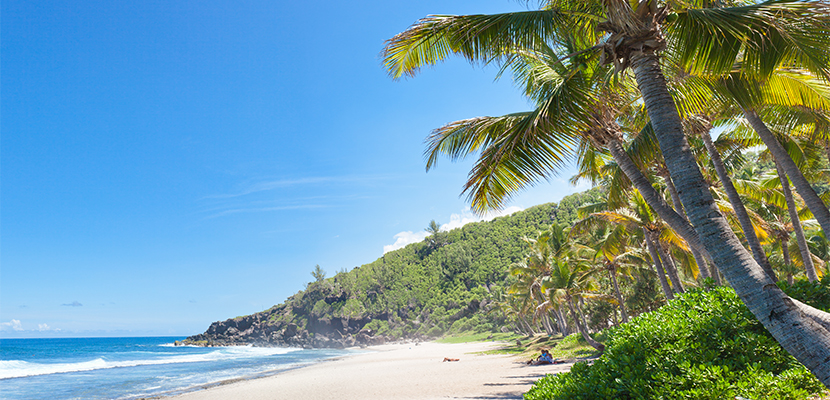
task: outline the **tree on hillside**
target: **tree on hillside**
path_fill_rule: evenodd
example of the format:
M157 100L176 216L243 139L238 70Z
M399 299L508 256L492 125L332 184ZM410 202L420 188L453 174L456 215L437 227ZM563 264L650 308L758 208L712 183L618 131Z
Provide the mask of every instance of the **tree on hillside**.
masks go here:
M713 9L709 2L671 2L674 8L655 0L646 0L633 4L627 1L596 1L550 0L541 10L495 15L455 16L433 16L420 21L388 42L385 50L386 64L392 76L414 75L421 66L435 63L455 52L473 61L489 62L504 56L512 50L539 48L541 43L561 44L576 38L579 50L570 57L599 58L600 64L612 64L619 73L630 69L636 81L670 175L690 222L712 259L747 306L787 351L809 368L826 386L830 387L830 323L824 314L795 303L776 286L742 245L717 207L690 149L676 104L670 93L661 62L661 53L676 52L680 66L696 73L725 74L737 64L744 74L765 77L781 64L798 63L822 78L830 77L830 37L827 32L830 21L830 5L817 1L782 0ZM522 160L517 171L547 168L546 161L538 158L540 149L527 140L526 158ZM484 140L469 143L497 154L500 146ZM501 173L503 187L509 189L524 176L511 176Z
M326 272L317 264L311 274L315 280L315 282L322 282L326 277Z
M443 246L447 245L446 238L446 233L440 231L440 226L435 220L431 220L426 229L425 230L428 234L424 241L426 242L428 251L430 252L434 251Z

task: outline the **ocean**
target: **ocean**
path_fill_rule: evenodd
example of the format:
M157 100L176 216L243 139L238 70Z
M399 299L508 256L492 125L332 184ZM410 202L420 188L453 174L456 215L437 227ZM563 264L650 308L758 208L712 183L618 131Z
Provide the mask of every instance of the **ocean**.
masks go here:
M12 400L23 399L136 399L177 394L232 380L253 378L270 375L325 359L355 353L351 350L282 348L269 348L245 346L231 347L206 347L173 346L173 342L183 337L128 337L118 338L4 339L0 339L0 398Z

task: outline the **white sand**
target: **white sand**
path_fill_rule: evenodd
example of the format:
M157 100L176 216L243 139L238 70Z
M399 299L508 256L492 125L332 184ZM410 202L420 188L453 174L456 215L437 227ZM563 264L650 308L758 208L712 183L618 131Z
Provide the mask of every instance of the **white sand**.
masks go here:
M511 356L470 354L500 346L500 343L480 343L458 344L420 343L376 346L369 348L372 352L327 361L268 377L238 382L176 396L174 400L197 400L242 399L250 400L301 399L309 400L320 399L354 400L391 399L521 399L523 393L530 389L532 383L546 375L569 370L571 363L542 366L528 366ZM457 362L443 362L444 357L461 359Z

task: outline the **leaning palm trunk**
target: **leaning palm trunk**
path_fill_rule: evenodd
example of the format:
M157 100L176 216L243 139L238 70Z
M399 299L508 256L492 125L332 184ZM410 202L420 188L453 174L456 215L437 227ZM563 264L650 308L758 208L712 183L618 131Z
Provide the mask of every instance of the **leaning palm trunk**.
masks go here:
M787 152L774 135L764 123L755 111L751 110L744 110L744 115L750 125L756 132L770 151L776 162L780 163L782 167L809 209L813 214L825 233L830 232L830 212L825 204L821 199L801 172Z
M658 232L647 231L647 234L651 236L651 240L658 254L662 264L671 282L673 293L684 293L685 291L680 280L677 270L670 255L668 253L663 247L660 241Z
M782 191L785 197L790 218L795 234L797 243L802 257L802 261L808 278L810 282L818 281L818 277L812 261L812 256L807 245L802 226L798 214L788 179L780 163L776 161L775 163L777 172L781 183Z
M623 323L629 322L628 314L625 308L624 301L620 291L616 277L616 267L612 266L609 270L609 274L611 278L614 287L615 293L616 298L618 302L622 317ZM615 321L616 319L616 312L615 314ZM616 326L616 320L615 323Z
M579 332L583 338L588 344L603 353L605 346L592 338L591 338L587 331L587 328L581 323L574 306L572 298L569 295L566 300L570 310L572 318L574 319L576 325Z
M665 180L674 204L674 208L676 212L688 221L684 211L676 189L669 175L665 175ZM695 247L689 246L699 270L700 276L704 279L711 277L706 261ZM720 285L719 277L716 270L712 272L714 274L717 284Z
M576 308L581 318L582 324L585 328L586 332L590 333L590 328L586 320L586 318L583 310L584 306L584 299L580 296L577 303L575 303Z
M625 151L620 141L616 139L610 139L607 144L607 148L623 172L655 212L693 248L699 251L704 258L711 260L707 250L700 240L697 233L687 219L680 215L666 203L665 199L657 192L642 172L631 159Z
M791 265L791 258L789 254L788 243L789 239L789 235L785 235L781 234L779 238L779 242L781 246L782 250L782 255L785 266L787 270L787 280L789 285L793 285L793 277Z
M563 326L555 309L550 309L548 312L549 318L551 318L555 324L556 330L559 333L564 335Z
M568 324L564 314L558 305L554 312L557 320L560 327L561 332L563 336L567 336L571 333L570 328Z
M519 318L522 323L527 331L528 336L532 336L535 335L536 331L532 324L528 322L525 318L525 317L520 315Z
M683 132L681 121L663 75L658 58L652 51L634 51L631 55L631 66L667 165L676 186L689 219L715 263L748 308L781 345L792 355L814 373L824 385L830 387L830 331L803 313L797 304L778 288L742 245L715 204L696 162ZM830 226L824 230L830 231Z
M662 245L659 241L655 241L659 253L670 280L672 283L673 290L677 293L685 293L685 290L679 277L678 271L675 263L673 258L669 252Z
M547 315L543 315L542 319L543 325L548 336L553 336L555 332L553 328L550 323L550 321Z
M648 250L652 259L654 268L655 268L665 296L666 296L667 300L672 300L674 296L665 274L662 263L656 249L656 245L652 241L647 231L643 228L644 235Z
M724 189L741 226L754 258L757 262L770 277L773 281L777 281L777 277L770 264L755 232L754 227L744 205L739 196L737 191L734 186L730 177L727 173L719 153L715 147L708 130L704 130L700 135L703 140L706 149L715 168L717 174L722 183Z

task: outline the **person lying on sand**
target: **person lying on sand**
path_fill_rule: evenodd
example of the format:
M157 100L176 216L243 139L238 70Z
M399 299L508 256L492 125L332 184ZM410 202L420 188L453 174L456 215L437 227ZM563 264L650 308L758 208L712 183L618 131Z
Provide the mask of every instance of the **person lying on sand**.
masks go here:
M541 349L541 355L535 359L532 359L526 363L529 365L538 365L557 364L564 362L559 360L554 360L550 352L546 349Z
M443 362L455 362L460 361L460 359L454 358L446 358L446 356L443 360Z

